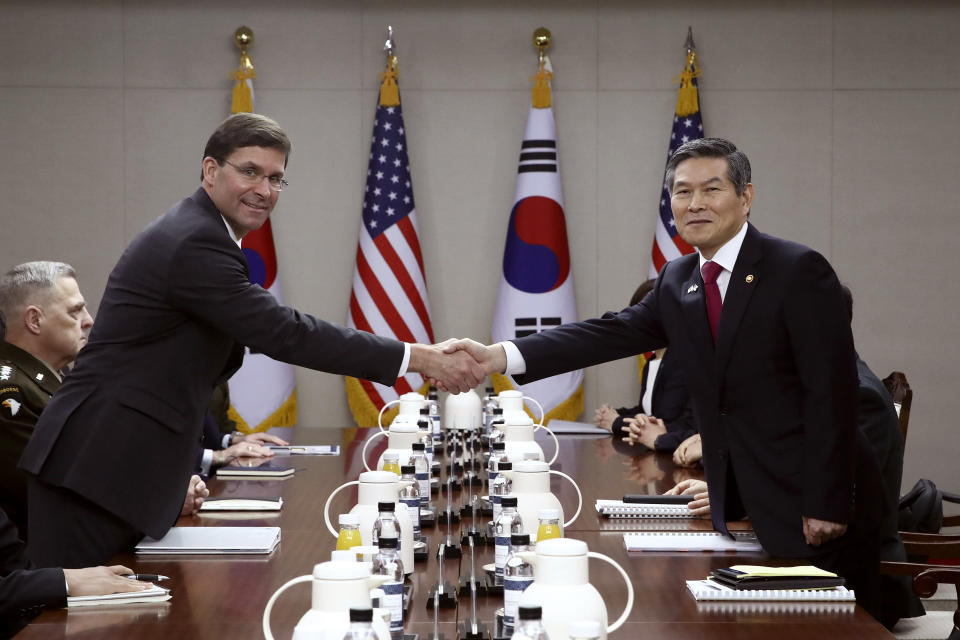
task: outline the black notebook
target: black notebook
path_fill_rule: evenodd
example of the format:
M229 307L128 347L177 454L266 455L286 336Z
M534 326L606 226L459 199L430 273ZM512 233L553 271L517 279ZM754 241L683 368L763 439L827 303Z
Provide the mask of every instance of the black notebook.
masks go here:
M824 589L844 586L844 579L828 572L820 570L814 567L792 567L779 569L762 567L731 567L712 570L709 578L717 583L739 590L810 589Z

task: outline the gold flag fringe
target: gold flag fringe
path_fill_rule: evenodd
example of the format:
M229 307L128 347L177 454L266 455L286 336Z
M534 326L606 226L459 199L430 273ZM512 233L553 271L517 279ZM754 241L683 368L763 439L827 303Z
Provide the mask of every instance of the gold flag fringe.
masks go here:
M233 88L232 97L231 114L244 113L252 113L254 108L253 101L253 97L250 85L248 81L256 77L254 70L241 67L231 74L235 78L236 82Z
M399 89L397 83L397 79L399 75L397 68L397 60L396 56L391 56L388 62L385 70L381 75L380 99L379 103L381 107L400 106Z
M258 425L251 427L236 410L231 404L228 410L228 417L237 424L237 430L246 434L264 432L273 427L293 427L296 423L297 408L296 391L295 389L283 404Z
M344 376L348 404L357 426L362 427L378 427L379 410L367 394L359 380L353 377ZM399 410L399 405L395 405L383 413L383 426L388 426L396 416ZM416 392L425 395L429 386L426 382Z
M574 393L563 402L547 412L544 418L543 424L547 425L551 419L574 421L583 412L583 387L581 383ZM502 374L493 373L491 379L496 393L506 390L516 390L508 377ZM524 403L524 410L535 421L539 419L539 415L534 415Z
M530 79L534 81L532 92L532 106L535 108L547 108L551 107L551 93L550 82L553 77L553 73L545 69L545 58L540 63L537 73Z
M643 375L643 370L646 364L647 360L646 356L644 354L640 354L637 356L638 360L638 383L642 385Z
M680 87L678 93L676 112L676 116L684 116L692 114L699 110L698 99L698 91L697 87L693 82L694 78L700 77L700 70L697 61L695 51L689 51L682 74L678 77L674 78L674 82L680 82Z

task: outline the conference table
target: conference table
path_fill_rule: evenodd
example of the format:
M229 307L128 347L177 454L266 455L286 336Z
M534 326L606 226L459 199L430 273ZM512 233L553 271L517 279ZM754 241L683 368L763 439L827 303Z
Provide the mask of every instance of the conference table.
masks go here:
M233 640L263 638L261 615L270 596L289 579L312 573L314 564L329 560L336 541L324 524L323 505L332 491L364 470L359 450L376 429L317 429L300 427L295 431L294 444L340 444L339 456L280 456L276 461L296 467L296 474L283 480L209 480L211 497L283 497L283 510L271 516L263 513L181 516L176 526L280 526L282 538L277 550L267 556L138 556L126 553L111 560L140 572L168 575L172 598L163 603L46 611L16 637L24 639L87 638L124 638L178 640L225 637ZM702 477L702 470L676 467L669 456L623 445L609 437L561 435L559 454L553 467L575 478L583 494L583 508L577 520L565 529L565 536L585 541L590 550L605 554L620 564L631 578L636 598L626 622L611 638L819 639L865 639L893 637L861 608L789 607L777 610L754 606L722 607L698 604L686 589L685 580L705 578L711 569L736 564L796 564L760 553L626 552L622 532L666 526L695 531L712 531L709 519L684 519L662 524L647 520L611 520L600 517L593 506L596 499L617 499L628 493L661 493L683 479ZM446 532L445 524L423 529L430 542L430 552L425 562L418 562L410 580L412 594L403 632L429 640L435 629L434 610L427 606L428 591L438 582L437 544ZM294 585L279 598L270 617L274 638L289 639L298 620L310 607L310 585ZM627 601L623 578L606 563L590 562L590 581L604 598L611 623L619 617ZM455 607L440 609L435 626L445 640L457 639L459 625L472 618L471 598L462 595ZM445 558L443 577L453 585L470 574L469 550L464 546L461 559ZM569 519L576 508L577 496L571 484L553 475L550 488L559 498ZM502 595L477 598L476 620L492 627L496 609L502 606ZM340 491L331 504L331 522L357 502L356 486ZM493 561L493 547L475 548L477 569ZM379 437L367 453L371 466L386 444ZM447 499L444 493L432 496L432 504L443 511ZM467 496L466 490L452 494L455 508L460 506ZM538 434L538 441L551 456L553 443ZM450 527L455 536L470 519ZM748 522L739 522L735 528L749 530Z

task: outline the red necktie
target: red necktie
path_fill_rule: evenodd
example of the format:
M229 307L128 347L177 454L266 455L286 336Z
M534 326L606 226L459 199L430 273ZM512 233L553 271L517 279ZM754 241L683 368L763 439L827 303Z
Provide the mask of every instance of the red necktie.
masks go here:
M722 300L717 282L717 278L724 269L719 264L711 261L706 261L702 267L702 274L706 299L708 318L712 334L715 342L717 338L719 321L722 309Z

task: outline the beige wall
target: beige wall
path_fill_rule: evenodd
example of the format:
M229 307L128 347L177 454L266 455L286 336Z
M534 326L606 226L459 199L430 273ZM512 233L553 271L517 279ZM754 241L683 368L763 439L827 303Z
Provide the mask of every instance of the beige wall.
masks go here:
M860 352L881 377L894 368L906 371L916 391L904 484L922 475L958 489L955 373L960 360L955 315L960 297L955 241L960 230L956 160L960 139L960 73L954 53L960 5L949 2L590 2L312 2L0 1L0 214L0 267L35 258L59 258L78 266L87 298L96 306L108 272L126 243L148 222L195 188L203 142L229 108L230 72L238 60L231 33L242 23L254 28L257 109L280 120L294 139L290 183L274 215L281 281L288 303L338 322L345 317L385 25L397 29L402 94L436 335L487 338L535 55L528 39L541 23L554 31L555 105L579 313L584 318L623 304L647 269L658 191L686 29L692 23L703 63L702 100L706 133L733 138L753 159L757 192L753 219L761 230L809 244L826 254L856 295L855 333ZM349 423L341 378L299 369L297 376L303 424L332 427ZM586 374L586 405L630 402L637 394L633 360L597 367Z

